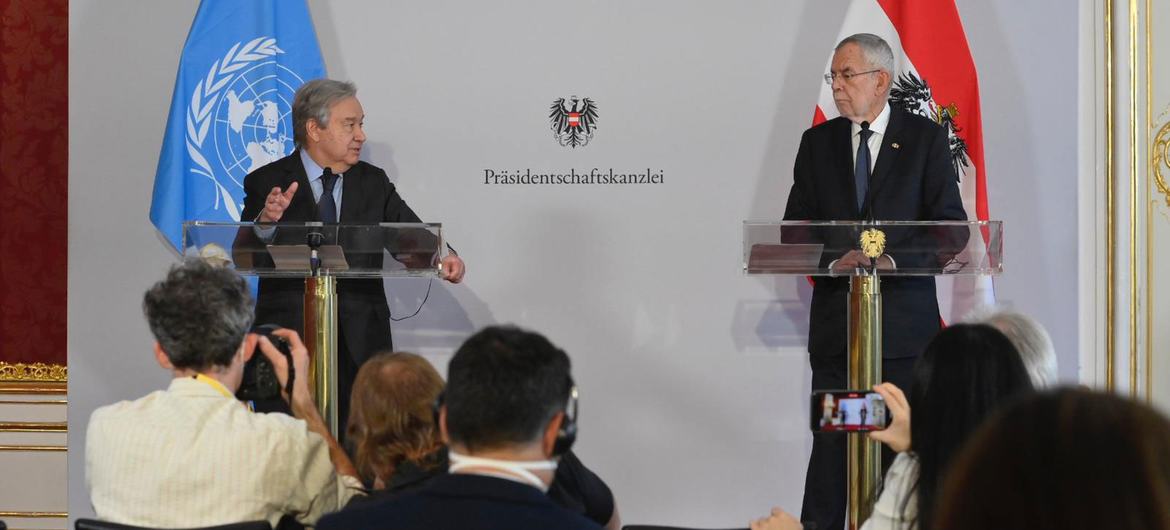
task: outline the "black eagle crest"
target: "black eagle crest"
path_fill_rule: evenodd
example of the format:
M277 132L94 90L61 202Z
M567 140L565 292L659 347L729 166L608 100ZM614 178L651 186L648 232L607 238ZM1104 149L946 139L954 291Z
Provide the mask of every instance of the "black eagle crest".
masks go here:
M891 89L889 102L893 107L931 119L935 121L946 128L948 135L953 164L958 174L964 174L963 168L968 167L968 151L966 142L959 134L962 130L954 120L958 115L958 109L953 103L946 106L939 106L934 102L931 89L928 83L911 72L901 74Z
M549 114L551 130L560 145L575 148L579 146L584 147L593 138L598 119L597 106L594 101L589 98L579 98L574 95L571 99L571 105L567 104L565 98L559 98L551 105Z

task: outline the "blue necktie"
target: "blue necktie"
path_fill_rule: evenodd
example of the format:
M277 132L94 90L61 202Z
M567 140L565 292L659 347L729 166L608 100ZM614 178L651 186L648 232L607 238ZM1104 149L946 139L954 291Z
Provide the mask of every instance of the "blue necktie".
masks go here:
M865 213L865 200L868 189L870 164L870 152L868 148L868 140L873 131L868 129L868 123L864 123L860 135L860 141L856 155L855 178L858 210L864 215Z
M338 176L332 172L330 168L325 168L321 177L323 186L323 192L318 204L321 221L325 223L337 223L337 218L336 203L334 199L333 192Z

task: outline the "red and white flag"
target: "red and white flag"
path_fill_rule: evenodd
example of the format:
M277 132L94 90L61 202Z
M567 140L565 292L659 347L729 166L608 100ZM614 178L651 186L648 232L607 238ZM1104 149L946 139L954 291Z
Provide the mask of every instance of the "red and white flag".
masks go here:
M977 74L954 0L853 0L847 12L837 42L856 33L870 33L882 37L892 48L894 57L891 102L905 109L928 117L948 128L952 155L957 167L964 207L970 220L989 220L989 214ZM989 276L945 276L939 278L939 300L944 322L954 322L979 305L994 303L994 291ZM813 124L817 124L839 115L829 86L822 84ZM987 248L986 233L974 232L968 248L974 259L984 259L982 249ZM832 56L830 52L824 72L830 72Z

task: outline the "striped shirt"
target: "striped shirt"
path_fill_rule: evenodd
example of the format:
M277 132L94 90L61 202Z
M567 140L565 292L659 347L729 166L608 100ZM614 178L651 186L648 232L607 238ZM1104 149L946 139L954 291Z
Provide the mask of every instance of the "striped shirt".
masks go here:
M86 441L86 479L91 501L99 519L130 525L167 528L199 527L266 519L275 526L283 514L291 515L310 526L323 514L336 511L352 497L357 479L335 475L326 442L302 421L282 414L261 414L250 412L236 398L225 396L213 386L189 377L174 378L167 390L154 392L135 401L124 401L97 409L91 416Z

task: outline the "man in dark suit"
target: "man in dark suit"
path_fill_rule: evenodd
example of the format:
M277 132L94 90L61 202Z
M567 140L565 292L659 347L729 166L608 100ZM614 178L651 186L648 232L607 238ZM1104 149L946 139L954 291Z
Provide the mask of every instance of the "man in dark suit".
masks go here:
M873 34L857 34L844 39L836 48L826 81L832 86L834 99L841 116L806 130L802 138L794 167L794 180L784 215L784 220L861 220L869 217L879 220L966 220L945 129L925 118L892 108L887 101L893 77L893 55L888 43ZM887 278L882 281L883 379L908 390L913 362L941 325L933 277L909 278ZM813 374L812 389L845 389L847 385L847 311L849 279L845 277L817 277L811 302L808 347ZM836 433L815 434L807 475L801 520L815 524L818 530L841 529L845 521L845 437ZM897 246L927 246L918 234L892 234L887 241L887 253L877 258L876 268L889 271L901 267L940 267L931 253L898 254ZM874 265L859 249L824 257L822 264L845 276L857 268ZM938 242L961 249L967 239L947 233Z
M541 335L511 327L488 327L469 338L454 355L448 366L448 383L438 409L440 429L449 449L450 473L433 478L422 487L383 501L375 501L322 518L318 526L319 530L487 530L602 529L597 523L555 504L546 494L556 471L559 455L567 452L576 436L576 389L571 378L569 357Z
M353 84L326 79L317 79L304 84L296 93L292 108L295 150L292 154L255 170L244 177L245 203L241 219L265 223L306 222L342 223L421 222L419 218L400 196L383 170L358 159L366 138L363 128L364 113ZM337 283L339 328L338 383L339 417L344 426L347 417L350 389L358 368L373 352L392 349L389 309L381 279L344 279ZM267 279L260 280L255 321L264 324L272 323L303 332L304 282L300 279ZM465 264L452 252L441 260L443 278L453 283L461 282ZM382 252L373 255L357 256L349 259L365 260L359 266L381 269ZM279 237L272 228L257 229L241 235L268 240Z

